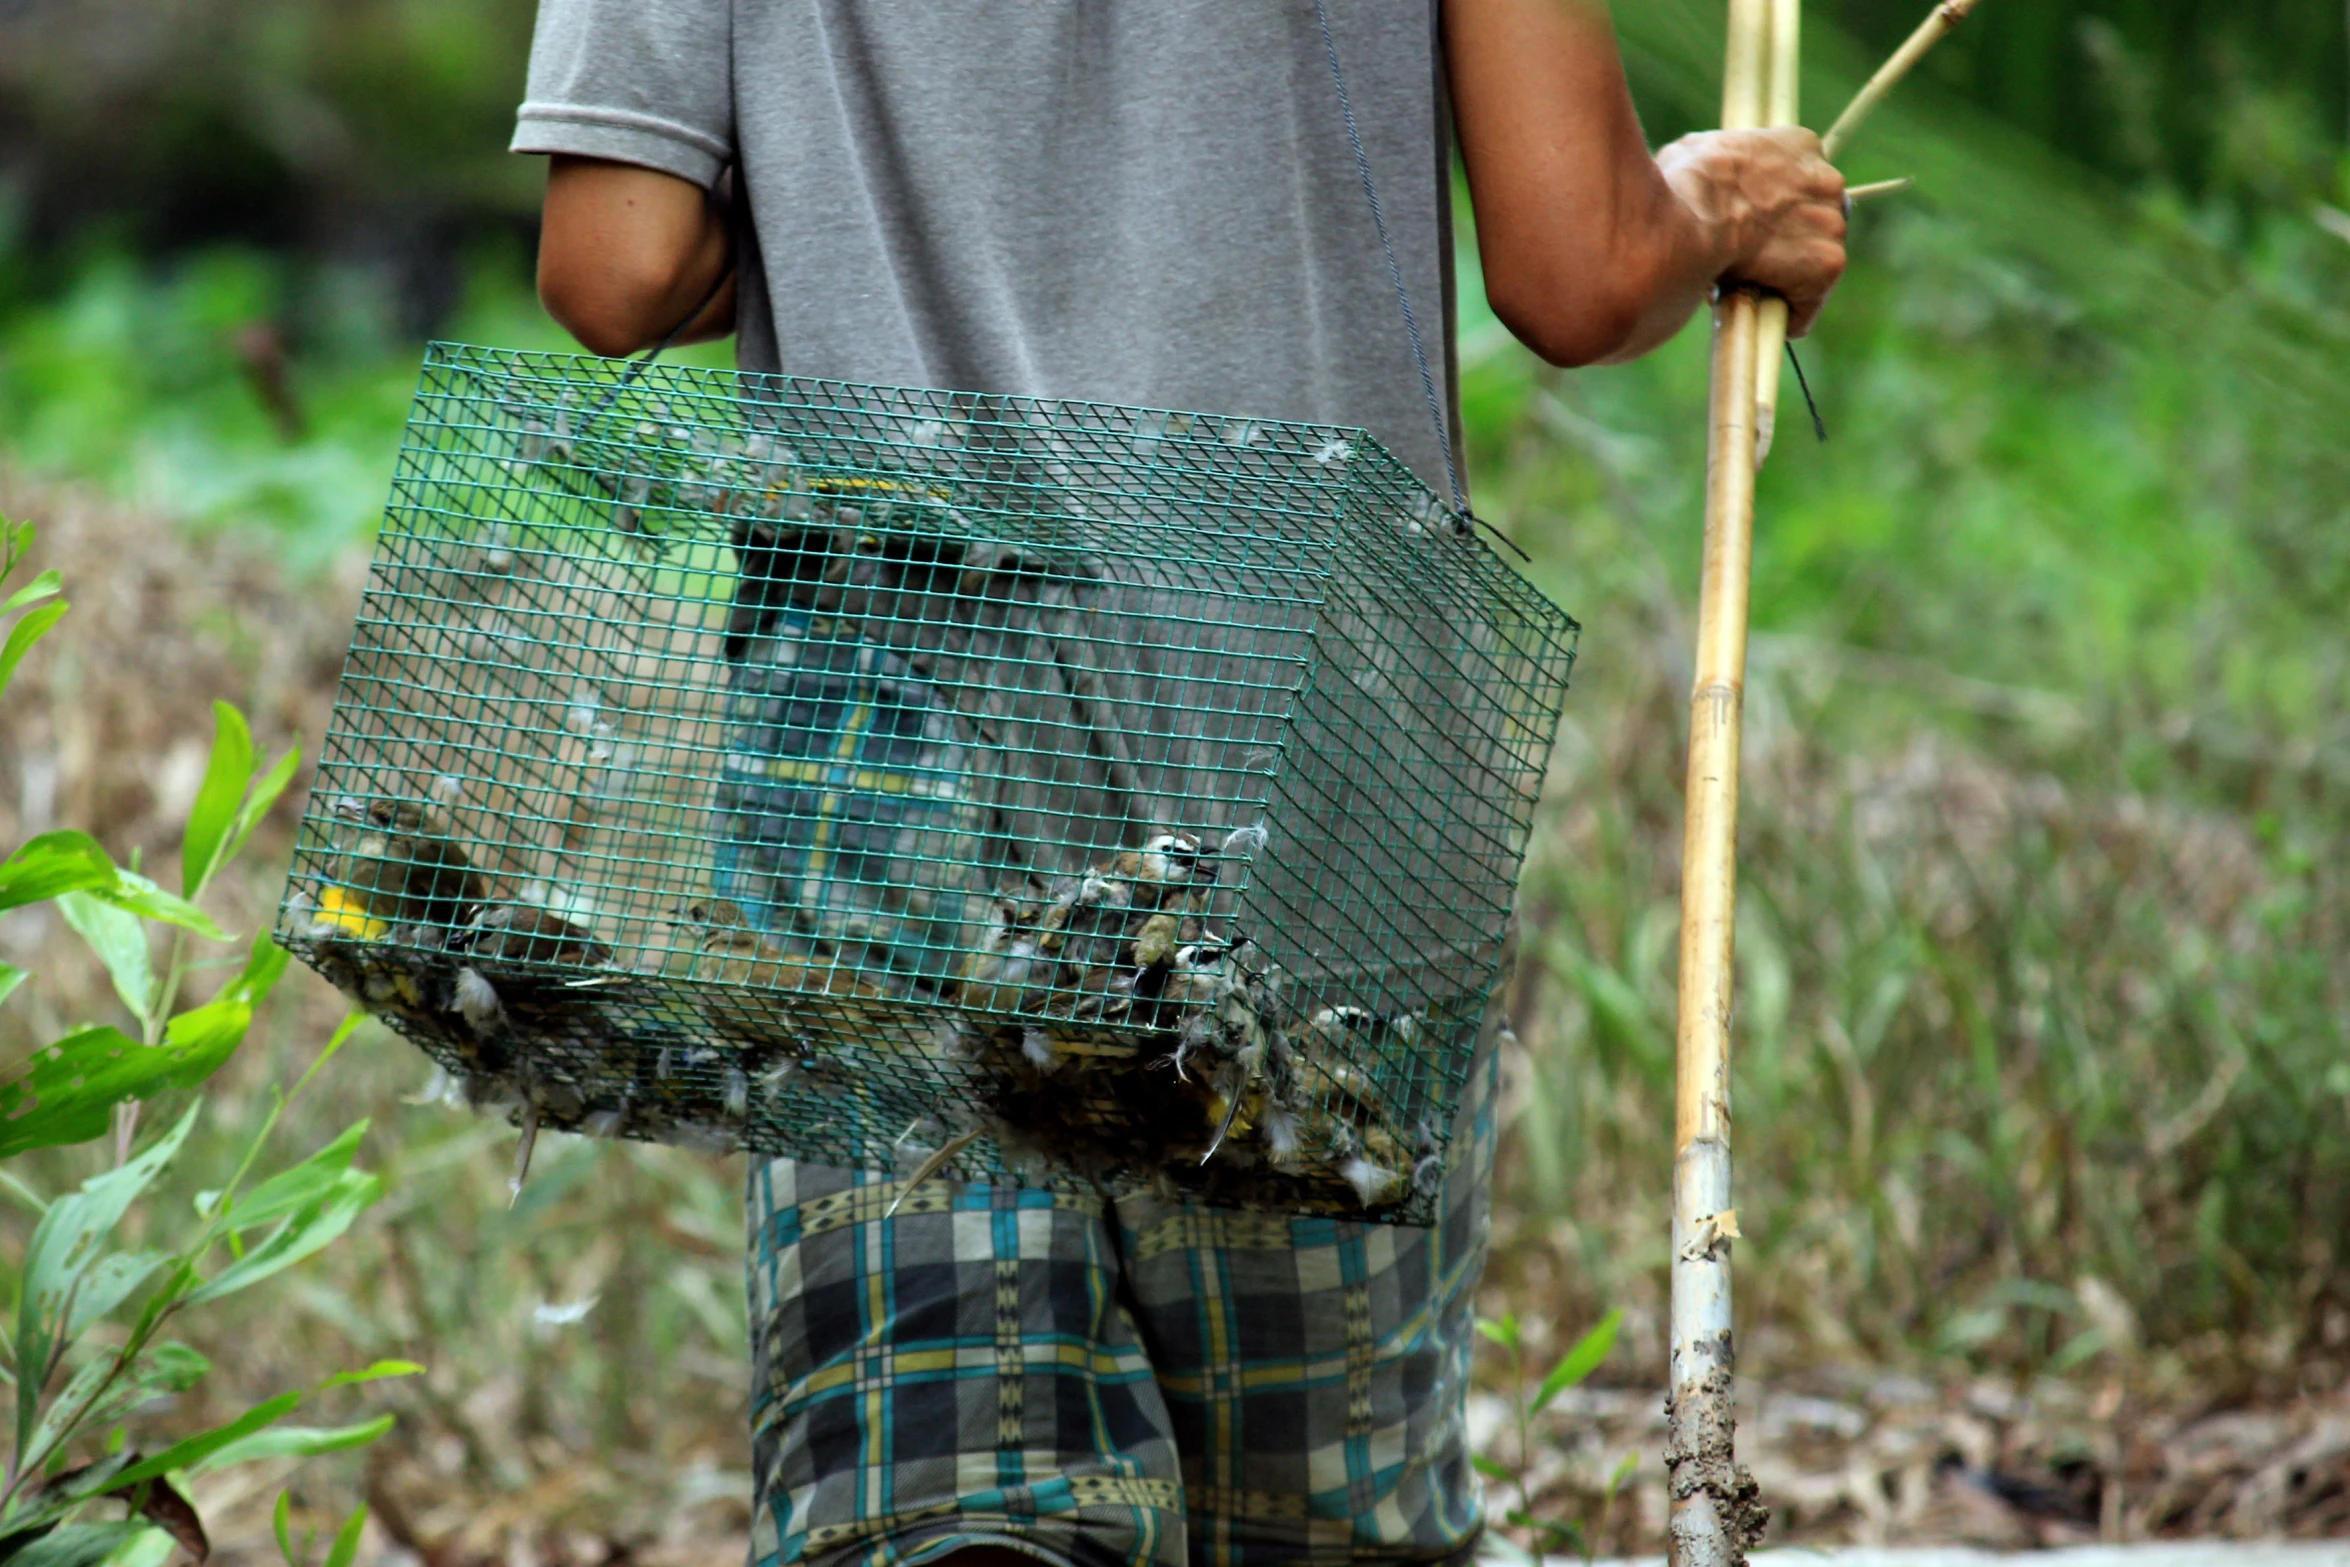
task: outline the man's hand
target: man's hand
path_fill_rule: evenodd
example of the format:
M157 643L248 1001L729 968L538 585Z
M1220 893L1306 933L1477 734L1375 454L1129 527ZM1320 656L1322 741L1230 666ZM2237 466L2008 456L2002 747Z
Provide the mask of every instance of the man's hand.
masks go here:
M643 167L589 158L552 157L544 202L538 272L539 297L551 316L592 352L610 356L631 354L661 341L709 291L727 265L731 241L725 212L710 194L688 180ZM676 339L687 343L725 336L734 324L734 286L731 279Z
M1718 283L1752 283L1787 295L1795 335L1808 329L1844 267L1843 178L1819 157L1817 138L1806 131L1719 132L1688 137L1652 157L1634 112L1608 16L1598 0L1452 0L1443 8L1444 39L1456 121L1470 183L1488 302L1515 335L1553 364L1576 365L1633 358L1672 336Z
M1786 297L1790 307L1789 336L1805 336L1845 266L1844 179L1821 155L1819 137L1809 129L1792 128L1698 133L1672 142L1655 156L1670 188L1733 258L1720 274L1723 282L1752 284Z

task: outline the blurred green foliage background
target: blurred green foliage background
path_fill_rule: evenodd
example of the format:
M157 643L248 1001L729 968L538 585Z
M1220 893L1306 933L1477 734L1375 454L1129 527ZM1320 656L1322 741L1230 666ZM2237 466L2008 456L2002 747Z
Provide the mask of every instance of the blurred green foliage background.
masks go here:
M1802 355L1830 434L1815 444L1788 394L1761 496L1740 943L1741 1304L1754 1369L1868 1361L2258 1392L2337 1385L2350 1358L2350 83L2344 9L2278 0L1989 0L1862 135L1849 174L1918 180L1858 217L1851 275ZM298 576L348 557L380 506L422 336L559 347L527 289L538 168L501 151L520 90L531 8L514 0L21 0L0 6L0 465L83 484L195 528L257 537ZM1470 288L1462 303L1463 387L1481 507L1534 552L1536 574L1590 628L1523 901L1530 932L1495 1290L1541 1325L1624 1305L1627 1378L1659 1363L1680 765L1703 460L1703 327L1635 366L1558 374L1517 349ZM461 1334L479 1306L460 1279L523 1296L594 1254L607 1219L708 1239L724 1232L724 1185L645 1151L565 1150L512 1216L493 1169L470 1198L402 1207L401 1170L435 1181L494 1135L416 1109L390 1115L393 1260L416 1277L408 1328ZM632 1251L590 1268L659 1297L591 1320L582 1429L642 1435L632 1341L658 1319L674 1353L737 1354L725 1268L688 1264L665 1287ZM1702 0L1644 0L1617 15L1645 121L1659 140L1713 119L1721 16ZM1918 18L1918 0L1829 0L1809 7L1805 101L1822 120ZM531 1221L570 1226L579 1243L543 1269L489 1257ZM336 1329L388 1353L361 1300ZM389 1066L351 1093L394 1092Z

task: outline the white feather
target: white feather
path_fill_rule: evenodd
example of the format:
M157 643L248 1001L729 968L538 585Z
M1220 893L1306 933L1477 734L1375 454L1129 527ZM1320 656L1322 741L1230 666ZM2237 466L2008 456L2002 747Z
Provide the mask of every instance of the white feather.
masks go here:
M741 1120L747 1116L749 1107L750 1085L748 1077L737 1067L730 1065L724 1069L724 1112L730 1120Z
M1273 1110L1265 1116L1262 1123L1263 1138L1268 1151L1276 1162L1285 1162L1296 1156L1300 1141L1300 1126L1297 1116L1285 1110Z
M1269 842L1269 829L1260 822L1239 827L1227 833L1221 845L1221 853L1231 857L1250 856L1263 852Z
M436 1061L426 1082L414 1096L402 1098L402 1103L421 1106L447 1102L452 1086L451 1074Z
M502 1016L502 1005L495 989L477 970L469 966L462 966L456 971L455 1004L460 1014L477 1029L485 1029L494 1025Z
M1123 882L1088 874L1082 881L1075 895L1075 902L1081 906L1100 906L1123 907L1131 900L1131 894Z
M576 1301L563 1303L543 1302L533 1309L534 1322L540 1326L559 1327L574 1325L583 1320L598 1303L600 1296L591 1295Z
M1403 1178L1398 1172L1376 1164L1358 1155L1348 1160L1340 1167L1339 1174L1356 1193L1362 1205L1367 1208L1381 1205Z
M1051 1037L1044 1029L1030 1027L1022 1029L1021 1042L1022 1053L1039 1071L1051 1072L1059 1062Z

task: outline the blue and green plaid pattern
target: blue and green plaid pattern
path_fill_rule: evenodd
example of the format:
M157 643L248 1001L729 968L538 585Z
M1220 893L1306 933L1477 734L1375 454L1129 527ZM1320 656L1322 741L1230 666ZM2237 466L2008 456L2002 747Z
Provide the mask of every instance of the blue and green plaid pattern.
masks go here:
M1456 1562L1472 1553L1483 1516L1463 1430L1475 1286L1485 1255L1498 1037L1487 1038L1466 1097L1439 1224L1421 1229L1220 1209L1153 1195L1097 1196L1004 1184L926 1183L885 1218L903 1183L887 1175L779 1161L754 1167L749 1188L755 1510L752 1563L917 1564L971 1544L1000 1543L1070 1567L1254 1567L1272 1562Z
M793 610L781 614L730 674L730 741L716 803L718 841L712 886L786 941L839 952L915 987L936 987L971 933L961 927L979 853L979 811L951 711L903 651L860 637L857 621Z

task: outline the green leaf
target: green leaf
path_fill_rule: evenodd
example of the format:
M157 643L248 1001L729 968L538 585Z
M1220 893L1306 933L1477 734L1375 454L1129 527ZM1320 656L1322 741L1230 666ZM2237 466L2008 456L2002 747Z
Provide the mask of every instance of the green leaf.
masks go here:
M211 940L228 940L230 935L194 904L165 891L149 879L128 870L118 870L112 887L93 889L96 895L117 906L152 919L182 928Z
M350 1567L355 1560L361 1541L362 1531L368 1515L367 1505L362 1501L338 1531L322 1567Z
M178 1150L194 1123L198 1108L192 1105L179 1122L146 1150L115 1169L90 1179L77 1191L54 1200L34 1232L25 1255L16 1339L18 1376L17 1453L26 1460L49 1367L71 1340L61 1336L73 1300L99 1256L101 1247L133 1199L161 1172Z
M1489 1340L1515 1353L1519 1351L1521 1344L1521 1334L1519 1322L1515 1314L1511 1313L1498 1320L1478 1318L1475 1325L1478 1333Z
M118 1478L117 1485L131 1484L144 1479L160 1477L174 1470L186 1469L223 1448L270 1425L299 1405L303 1394L289 1391L252 1408L235 1420L176 1443L162 1453L132 1466Z
M283 1559L288 1567L304 1567L301 1553L297 1553L291 1537L290 1519L291 1493L282 1490L272 1513L273 1530Z
M157 1091L169 1062L162 1051L154 1051L110 1026L95 1026L55 1040L0 1081L0 1160L31 1149L90 1141L107 1133L113 1103Z
M170 1020L162 1046L150 1047L108 1026L87 1028L53 1042L0 1081L0 1161L29 1149L89 1141L107 1132L112 1105L126 1099L147 1099L167 1090L193 1088L207 1079L232 1053L251 1021L252 1001L282 974L287 955L270 943L258 943L246 972L213 1002Z
M419 1363L402 1360L381 1360L361 1369L339 1373L322 1382L316 1390L321 1392L336 1388L387 1378L422 1374L426 1368Z
M1482 1476L1498 1483L1514 1483L1515 1477L1511 1471L1494 1459L1481 1455L1474 1455L1471 1460L1473 1468Z
M23 1450L53 1455L58 1452L67 1433L60 1429L59 1422L70 1418L78 1425L88 1426L104 1418L105 1408L119 1405L120 1399L99 1397L98 1390L111 1373L112 1355L101 1353L87 1360L66 1383L56 1398L49 1401Z
M107 1567L166 1567L181 1545L168 1530L151 1526L128 1545L120 1549L108 1559Z
M61 1394L50 1402L32 1442L35 1448L53 1451L64 1445L61 1439L71 1434L54 1429L57 1421L70 1417L76 1430L87 1431L100 1427L128 1409L154 1396L184 1393L201 1381L211 1368L207 1358L185 1345L169 1341L148 1346L101 1394L91 1398L97 1384L105 1382L112 1355L101 1353L83 1366Z
M1603 1362L1615 1343L1623 1315L1621 1308L1612 1311L1570 1348L1544 1379L1533 1400L1530 1411L1538 1414L1568 1388L1582 1382Z
M205 773L191 808L183 840L182 875L184 893L193 898L204 886L221 860L253 772L253 744L245 718L232 704L215 701L215 737Z
M0 911L51 898L68 891L112 888L117 872L105 850L89 834L69 829L43 834L25 842L0 867Z
M135 1018L144 1020L153 1001L154 981L145 923L135 914L105 902L85 891L62 893L56 901L60 914L105 964L120 999Z
M9 596L4 602L0 602L0 614L9 613L42 599L53 597L62 591L62 573L55 569L49 569L36 576L32 581Z
M69 1341L77 1339L84 1330L117 1308L171 1258L165 1253L153 1251L111 1253L101 1258L89 1271L74 1298L64 1337Z
M54 1529L5 1559L9 1567L99 1567L121 1547L150 1528L141 1520L128 1520L104 1523L68 1525Z
M4 1002L11 993L29 977L28 972L5 963L0 963L0 1002Z
M8 1541L0 1541L0 1562L9 1559L8 1545L46 1534L78 1507L103 1497L123 1501L136 1519L165 1530L164 1550L159 1556L144 1531L133 1537L125 1554L113 1558L117 1563L132 1560L160 1563L175 1542L201 1562L211 1551L199 1514L167 1477L149 1477L133 1480L123 1478L140 1462L138 1453L122 1453L48 1476L30 1495L35 1506L17 1520L20 1526Z
M275 1426L222 1447L190 1469L191 1474L206 1473L241 1463L265 1459L312 1457L368 1445L389 1432L395 1426L396 1417L389 1413L369 1421L341 1427Z
M233 860L242 850L253 832L296 777L301 763L301 752L296 748L288 748L252 786L238 812L235 825L219 858L220 865Z
M184 1299L189 1306L216 1299L251 1286L319 1250L346 1231L361 1211L382 1197L384 1187L380 1177L358 1171L343 1171L323 1190L286 1219L279 1228L209 1280L188 1291Z
M248 952L246 968L209 1003L176 1015L166 1026L163 1049L175 1056L176 1086L192 1087L206 1079L228 1059L245 1037L256 1009L286 971L291 954L268 940L256 940Z
M11 680L17 666L30 650L68 611L69 604L61 600L32 610L18 619L10 629L5 642L0 644L0 691L4 691Z
M329 1192L351 1165L370 1122L363 1118L311 1157L268 1178L236 1201L227 1218L228 1229L241 1233L288 1218Z
M136 1369L143 1385L174 1393L187 1391L196 1385L211 1370L211 1362L198 1351L176 1341L165 1341L149 1345Z

